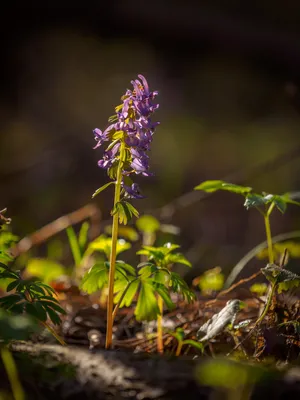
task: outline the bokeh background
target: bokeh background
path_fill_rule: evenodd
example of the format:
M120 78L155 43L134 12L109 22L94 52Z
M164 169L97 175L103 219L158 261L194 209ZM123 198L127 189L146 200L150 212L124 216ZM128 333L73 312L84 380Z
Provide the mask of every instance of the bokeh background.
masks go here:
M13 218L13 229L21 238L60 216L75 210L90 202L93 191L107 181L106 173L96 166L102 152L91 149L95 144L92 131L95 127L103 129L125 90L140 72L146 76L152 89L159 91L160 108L155 116L161 123L156 132L151 152L151 169L156 175L152 178L140 178L139 182L147 199L135 203L142 214L154 211L161 221L179 226L181 230L178 240L198 271L220 265L227 271L249 250L265 238L262 218L253 210L247 212L242 205L243 199L227 193L203 197L199 192L191 193L194 186L207 179L223 179L252 186L258 191L281 193L300 190L300 5L298 1L285 2L264 0L258 3L233 0L190 1L134 0L87 1L79 5L54 0L48 3L33 1L25 3L12 2L4 6L0 18L1 41L0 142L0 171L1 207L8 207L8 215ZM275 212L272 220L273 234L300 229L300 210L292 205L284 216ZM112 203L111 192L107 192L93 200L100 208L104 219L108 219Z

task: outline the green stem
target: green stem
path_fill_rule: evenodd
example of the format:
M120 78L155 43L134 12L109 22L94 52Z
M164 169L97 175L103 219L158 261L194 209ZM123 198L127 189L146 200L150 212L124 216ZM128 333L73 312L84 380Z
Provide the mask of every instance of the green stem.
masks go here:
M4 347L1 347L1 356L5 371L6 371L11 388L13 394L14 400L23 400L25 399L25 395L20 381L18 375L18 373L15 362L10 351L8 350L6 346L2 346Z
M164 350L163 339L163 300L159 295L157 301L158 302L158 306L160 311L160 315L157 316L157 349L159 353L163 353Z
M276 282L272 283L271 282L271 287L269 293L268 292L268 297L263 311L262 313L257 320L255 324L255 327L259 325L263 320L267 314L271 304L272 300L276 287Z
M273 264L274 262L273 246L272 239L270 223L270 215L274 208L275 204L276 203L272 203L268 210L264 215L264 219L265 225L266 235L268 247L268 249L269 263Z
M108 284L107 314L107 320L106 343L106 349L110 349L112 345L112 341L113 319L114 319L113 312L114 281L115 277L115 272L116 252L118 236L119 213L117 212L113 215L112 234L112 238L110 258L110 264ZM114 209L116 205L120 200L120 196L121 190L123 157L124 153L124 146L121 142L120 159L117 172L117 177L115 186Z
M180 356L183 344L183 343L182 341L178 341L178 345L176 350L176 354L174 355L179 356Z

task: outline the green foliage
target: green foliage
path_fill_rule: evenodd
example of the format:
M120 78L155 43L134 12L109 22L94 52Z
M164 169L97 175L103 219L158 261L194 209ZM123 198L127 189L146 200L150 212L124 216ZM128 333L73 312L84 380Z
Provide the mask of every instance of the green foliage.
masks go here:
M174 263L180 263L190 267L191 265L187 259L180 253L174 251L180 247L177 245L168 243L160 247L145 246L137 254L147 255L149 261L138 264L138 271L130 265L117 259L115 266L114 303L121 307L129 307L137 295L137 304L135 308L135 315L138 320L154 320L160 313L157 301L157 296L161 297L168 308L173 310L174 306L170 296L170 292L175 292L182 295L183 298L190 302L195 298L194 294L180 275L170 270ZM90 294L107 286L110 265L108 261L103 261L95 264L84 276L81 283L81 289ZM102 236L98 241L98 249L104 252L109 259L111 244L111 239ZM122 242L125 247L116 248L118 253L128 248L129 243Z

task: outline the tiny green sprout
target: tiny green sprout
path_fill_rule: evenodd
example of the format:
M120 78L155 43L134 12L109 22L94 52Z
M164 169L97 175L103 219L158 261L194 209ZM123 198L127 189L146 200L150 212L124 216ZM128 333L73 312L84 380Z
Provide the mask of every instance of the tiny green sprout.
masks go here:
M185 340L185 333L183 329L181 328L177 328L175 332L170 332L170 335L174 337L177 341L178 342L175 355L180 356L183 346L187 345L193 347L198 350L203 354L204 350L204 345L194 340L188 339Z

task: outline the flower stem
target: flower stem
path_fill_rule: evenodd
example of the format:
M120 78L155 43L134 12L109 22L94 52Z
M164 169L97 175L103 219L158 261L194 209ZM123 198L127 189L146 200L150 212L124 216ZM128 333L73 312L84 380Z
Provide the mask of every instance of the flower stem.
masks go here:
M113 215L112 234L112 238L110 258L110 264L108 286L107 312L107 320L106 343L106 349L110 349L112 345L112 341L113 319L114 319L113 312L113 301L114 289L115 269L116 255L116 251L118 236L119 213L117 212ZM120 197L122 177L122 171L124 147L121 142L120 159L117 172L117 177L115 186L114 207L115 209L116 204L120 201Z
M270 215L273 209L274 209L275 203L272 203L268 210L264 215L264 219L265 225L266 235L268 247L269 264L270 263L274 263L274 259L273 248L271 231L270 224Z
M158 306L160 311L160 315L157 316L157 349L159 353L163 353L164 349L163 340L163 326L162 322L163 316L163 300L159 295L157 300L158 302Z

